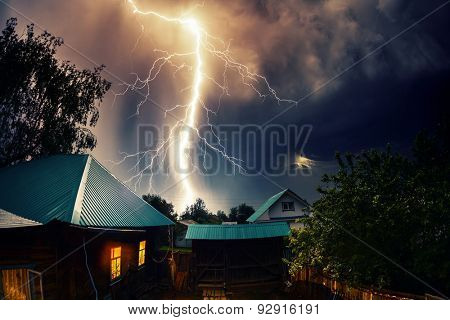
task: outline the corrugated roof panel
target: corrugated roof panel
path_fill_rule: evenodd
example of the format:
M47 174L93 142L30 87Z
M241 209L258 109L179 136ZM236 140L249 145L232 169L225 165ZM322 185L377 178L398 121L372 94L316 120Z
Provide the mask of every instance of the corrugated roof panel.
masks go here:
M186 239L193 240L235 240L252 239L288 236L290 232L289 225L285 222L277 222L275 223L253 224L225 225L207 225L197 224L189 225L187 230Z
M54 220L86 226L101 227L117 227L128 228L172 225L174 223L144 201L113 176L93 158L87 155L56 155L22 163L17 165L0 169L0 180L4 186L0 193L0 208L21 217L44 224Z
M83 197L80 219L80 224L87 226L122 227L139 227L169 225L173 224L173 222L144 201L113 176L102 166L94 159L92 159L89 169L88 175Z
M0 228L15 228L22 227L37 226L42 224L19 216L15 215L4 210L0 209Z
M246 221L249 222L253 223L254 222L259 218L276 202L284 193L288 191L288 189L286 189L278 193L271 197L258 208Z
M57 155L49 157L25 162L12 166L0 169L0 180L3 186L0 195L0 208L25 218L45 224L55 219L60 221L71 222L74 203L85 164L88 157L87 155Z

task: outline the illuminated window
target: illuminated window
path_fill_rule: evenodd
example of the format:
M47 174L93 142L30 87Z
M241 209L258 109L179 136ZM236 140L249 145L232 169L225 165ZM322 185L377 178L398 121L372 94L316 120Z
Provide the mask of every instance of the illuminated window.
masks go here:
M139 242L139 255L138 266L140 266L144 264L145 262L145 255L146 241L144 240Z
M119 277L121 273L121 247L116 247L111 249L111 280L113 280Z

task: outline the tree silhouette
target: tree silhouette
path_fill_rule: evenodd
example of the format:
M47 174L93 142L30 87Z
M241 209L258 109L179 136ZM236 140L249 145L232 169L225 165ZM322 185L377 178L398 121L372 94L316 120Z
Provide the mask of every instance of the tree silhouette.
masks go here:
M206 207L205 203L202 199L198 198L195 203L191 205L186 207L185 211L181 214L181 219L185 220L189 219L201 224L220 224L221 222L218 216L211 213Z
M19 36L16 32L17 20L12 18L7 21L5 28L0 37L0 167L13 164L17 162L41 156L59 153L81 153L94 148L96 144L96 138L89 128L95 126L98 119L99 114L96 104L100 103L104 95L110 87L110 84L99 75L103 67L96 68L92 71L88 70L79 70L67 61L58 61L56 57L57 48L62 45L63 40L45 32L39 35L35 34L33 25L27 26L25 35Z
M221 222L225 222L229 221L228 217L223 210L218 210L216 214L219 219Z
M389 260L390 259L432 286L448 294L450 290L450 183L450 134L448 118L441 123L435 134L419 133L414 146L414 158L407 158L399 154L394 154L389 147L385 151L371 150L355 155L337 156L339 167L338 173L323 176L323 187L319 189L322 197L313 205L311 218L305 218L305 228L299 231L294 231L290 239L290 246L294 254L294 258L290 265L292 273L305 266L318 267L334 278L345 281L353 285L380 288L386 287L402 291L437 294L431 287L425 286Z
M160 196L156 194L148 194L142 196L143 200L150 204L152 206L157 210L173 221L175 222L176 221L178 216L174 209L174 205L172 203L168 202Z
M236 207L230 208L230 213L228 217L229 221L237 222L239 224L246 223L247 218L251 216L255 211L253 207L248 205L244 203L243 203Z

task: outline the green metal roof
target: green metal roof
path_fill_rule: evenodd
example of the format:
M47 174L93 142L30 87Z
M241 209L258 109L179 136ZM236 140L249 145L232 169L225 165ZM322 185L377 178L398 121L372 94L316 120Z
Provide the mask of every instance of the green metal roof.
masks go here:
M25 218L21 217L0 209L0 228L14 228L27 227L40 225L42 224Z
M70 222L79 185L88 156L84 155L64 156L63 155L50 157L43 159L25 162L12 166L0 169L0 180L2 183L2 189L0 192L0 208L25 218L45 224L53 220L65 221Z
M169 225L174 224L168 219L130 190L92 157L88 155L56 155L48 157L21 163L17 165L0 169L0 180L4 186L0 193L0 208L19 216L44 224L54 220L85 226L100 227L113 227L131 228Z
M258 219L281 197L284 193L288 191L288 189L286 189L278 193L271 197L258 208L246 221L252 223L256 221Z
M129 189L112 175L94 159L92 159L85 187L80 218L80 225L92 226L94 225L112 227L139 227L150 226L173 225L173 222L158 211Z
M296 198L307 207L309 206L308 202L300 197L289 189L285 189L271 197L258 208L246 221L252 223L256 222L269 208L273 205L286 193L288 193Z
M191 240L237 240L250 239L267 238L288 236L290 232L290 228L286 222L278 222L274 223L254 224L221 225L207 225L197 224L189 225L187 230L186 239Z

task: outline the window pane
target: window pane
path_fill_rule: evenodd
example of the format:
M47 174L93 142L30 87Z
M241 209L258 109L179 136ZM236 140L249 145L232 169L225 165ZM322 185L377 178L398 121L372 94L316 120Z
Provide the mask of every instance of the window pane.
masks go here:
M142 250L140 251L139 252L139 258L138 265L140 266L144 264L145 262L145 252L146 251Z
M282 210L285 211L294 211L294 202L282 202Z
M120 271L121 263L121 248L120 246L111 249L111 279L114 279L120 276L121 270Z
M116 258L121 256L121 247L116 247L111 249L111 259Z
M114 279L120 276L120 274L121 258L116 258L111 261L111 279Z
M145 253L146 241L141 241L139 244L139 251L138 262L138 266L140 266L144 264L145 262Z
M112 260L111 263L111 279L114 279L116 276L116 267L115 260Z

